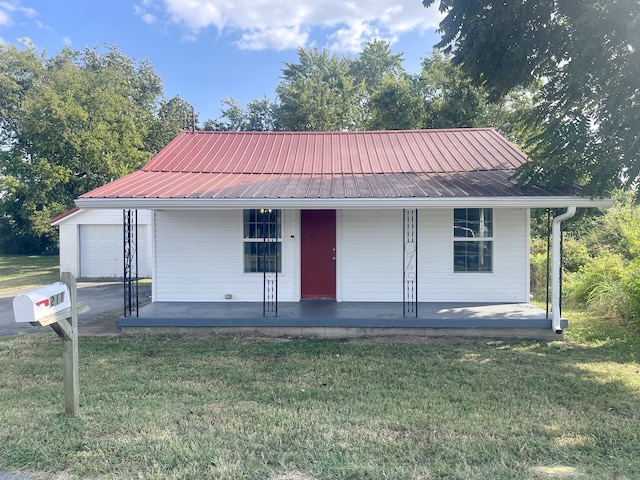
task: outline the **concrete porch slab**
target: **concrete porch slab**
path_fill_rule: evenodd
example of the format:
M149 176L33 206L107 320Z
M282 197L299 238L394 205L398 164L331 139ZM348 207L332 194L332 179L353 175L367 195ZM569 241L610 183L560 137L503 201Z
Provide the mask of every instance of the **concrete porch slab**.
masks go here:
M303 301L278 303L277 317L270 313L264 318L262 303L232 302L191 303L187 302L155 302L141 308L138 316L121 317L117 324L124 332L145 329L175 331L187 329L214 329L218 331L259 331L265 334L269 329L283 335L295 335L344 336L382 334L417 334L444 335L451 334L468 336L482 330L483 336L493 336L497 333L520 332L524 335L508 335L510 336L540 336L551 332L551 318L546 318L546 312L529 304L428 303L419 303L417 315L404 317L402 303L369 302Z

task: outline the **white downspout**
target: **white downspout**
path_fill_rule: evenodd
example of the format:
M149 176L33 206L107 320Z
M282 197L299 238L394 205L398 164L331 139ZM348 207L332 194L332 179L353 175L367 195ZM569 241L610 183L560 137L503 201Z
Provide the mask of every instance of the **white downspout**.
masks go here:
M561 256L561 223L565 220L572 218L576 212L576 207L572 206L567 208L566 212L554 218L552 226L552 330L558 334L562 333L560 313L560 286L561 280L560 276Z

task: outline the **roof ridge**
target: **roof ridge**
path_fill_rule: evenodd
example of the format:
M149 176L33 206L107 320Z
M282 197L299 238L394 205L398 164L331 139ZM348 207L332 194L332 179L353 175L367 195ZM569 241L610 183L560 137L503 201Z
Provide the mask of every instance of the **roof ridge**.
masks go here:
M177 136L202 135L344 135L367 134L381 133L386 134L409 133L417 133L460 132L464 131L468 132L479 131L497 131L495 127L449 127L445 128L423 129L374 130L344 130L340 131L328 130L292 131L263 131L241 130L233 130L229 131L223 130L209 130L181 131Z

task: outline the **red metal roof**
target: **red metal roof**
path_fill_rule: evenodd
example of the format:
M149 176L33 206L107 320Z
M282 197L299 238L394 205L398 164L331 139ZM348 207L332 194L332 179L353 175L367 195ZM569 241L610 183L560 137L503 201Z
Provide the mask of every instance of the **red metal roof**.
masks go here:
M210 132L182 133L149 162L142 170L172 172L252 174L357 174L402 173L446 173L468 171L514 169L526 161L525 155L492 129L458 129L450 130L379 131L343 132Z
M72 207L72 208L63 213L56 216L51 219L49 223L54 224L67 217L79 211L81 209L78 207Z
M182 132L140 170L81 196L80 198L356 198L440 197L546 195L546 191L534 189L523 190L515 188L509 178L528 158L493 129L451 129L441 130L334 132Z

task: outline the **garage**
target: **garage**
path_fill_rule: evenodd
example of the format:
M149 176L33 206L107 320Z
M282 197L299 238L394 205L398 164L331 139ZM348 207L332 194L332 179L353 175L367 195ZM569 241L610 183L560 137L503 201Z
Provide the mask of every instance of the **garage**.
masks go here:
M122 225L79 225L80 270L79 276L83 278L104 278L123 277L123 232ZM138 225L138 275L142 277L150 277L150 272L146 271L147 260L146 225Z
M123 278L123 215L122 210L103 209L99 210L86 210L75 208L52 220L52 225L58 227L60 244L60 270L70 272L78 278L87 279ZM142 278L151 277L152 269L152 256L149 251L152 215L150 211L138 210L138 276Z

